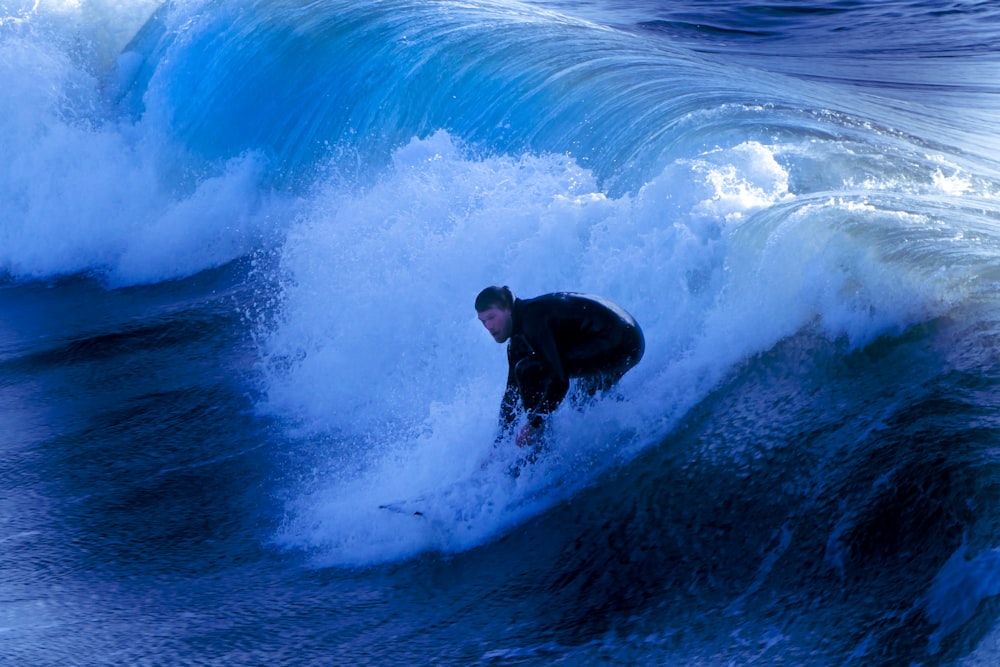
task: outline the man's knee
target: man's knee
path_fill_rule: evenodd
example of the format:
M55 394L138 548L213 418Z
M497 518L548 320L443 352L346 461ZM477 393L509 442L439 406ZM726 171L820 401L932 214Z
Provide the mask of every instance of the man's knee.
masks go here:
M608 391L632 368L638 363L643 354L643 341L640 333L638 340L633 339L624 344L619 346L601 359L587 376L583 385L585 390L591 395Z

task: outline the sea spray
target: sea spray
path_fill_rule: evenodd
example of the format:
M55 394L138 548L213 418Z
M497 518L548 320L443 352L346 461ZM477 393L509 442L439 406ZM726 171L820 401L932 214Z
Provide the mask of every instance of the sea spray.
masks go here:
M414 527L403 538L387 527L400 519L374 511L381 502L440 495L467 479L490 453L505 373L504 356L476 322L469 301L483 284L506 283L525 296L567 288L600 293L628 306L647 332L647 356L620 384L626 404L603 403L582 414L565 407L554 414L555 433L546 475L550 479L574 478L573 490L653 444L738 363L809 326L833 340L846 336L855 346L933 316L945 302L913 273L916 282L899 280L900 268L852 233L856 215L889 231L902 223L914 231L927 227L921 219L807 198L798 203L774 149L754 142L676 162L634 196L610 197L599 190L593 176L563 156L479 157L443 132L399 150L381 182L363 191L345 191L337 181L319 190L290 232L281 253L282 313L265 341L266 412L281 416L299 437L328 444L328 478L294 504L285 542L324 548L329 562L404 558L423 549L462 550L477 541ZM484 540L509 527L515 508L543 509L569 493L564 486L547 493L523 484L498 503L508 510L479 518L474 535ZM446 512L478 512L476 494L452 493ZM359 529L381 546L358 554ZM334 518L352 512L365 515L362 525ZM371 537L371 530L385 530L389 540Z

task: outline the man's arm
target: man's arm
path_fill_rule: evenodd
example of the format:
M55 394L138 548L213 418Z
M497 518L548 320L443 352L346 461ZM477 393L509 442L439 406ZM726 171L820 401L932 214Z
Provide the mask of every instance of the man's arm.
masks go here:
M517 410L519 398L519 392L513 366L509 370L506 388L501 401L499 418L500 432L500 437L506 435L514 426L517 416Z
M542 317L534 318L530 322L526 323L525 330L526 337L531 341L533 349L548 370L556 385L568 384L568 378L561 360L553 329L552 315L547 314ZM556 402L562 401L561 395Z
M546 384L541 394L540 400L528 412L528 423L536 428L540 428L546 416L557 408L568 392L569 384L568 379L559 380L553 376Z
M536 363L534 390L531 400L525 399L530 424L537 428L541 426L544 416L555 410L568 392L569 379L562 363L553 328L552 313L546 313L542 316L529 318L525 325L525 335L530 341L535 354L534 359Z

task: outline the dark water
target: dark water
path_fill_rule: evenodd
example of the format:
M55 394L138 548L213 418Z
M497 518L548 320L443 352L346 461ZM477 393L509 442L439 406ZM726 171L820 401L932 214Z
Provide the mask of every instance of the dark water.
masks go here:
M996 662L1000 563L999 312L996 10L986 2L790 3L428 3L179 2L2 7L0 40L0 412L0 662L21 665L329 664L984 665ZM646 331L647 356L620 384L621 398L555 414L547 455L515 480L503 473L518 452L490 447L505 372L503 353L479 327L470 302L481 287L497 281L525 296L562 288L605 294L633 312ZM386 501L422 511L420 518L379 509Z

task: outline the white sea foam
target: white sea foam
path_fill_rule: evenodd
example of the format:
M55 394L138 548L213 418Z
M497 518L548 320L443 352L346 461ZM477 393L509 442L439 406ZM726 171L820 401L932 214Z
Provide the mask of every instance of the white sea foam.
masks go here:
M658 439L738 362L809 325L858 345L928 316L937 290L887 260L856 225L920 226L927 222L849 202L796 200L776 148L750 142L677 161L635 195L612 198L602 193L591 174L564 156L471 157L444 132L401 148L383 179L367 191L347 190L333 184L317 193L286 238L281 261L285 279L281 318L266 340L263 363L268 398L263 408L295 424L303 438L333 442L326 476L293 504L284 543L321 548L327 562L352 563L405 557L423 549L461 550L567 495ZM521 297L562 289L602 294L630 310L646 331L647 356L619 385L626 402L605 401L582 413L564 407L554 417L553 450L526 476L510 483L499 464L480 472L479 463L489 456L506 369L504 352L483 331L470 304L480 287L508 283ZM376 509L380 503L419 496L427 513L472 518L442 523L434 530ZM509 444L499 454L505 465L517 455Z
M47 3L13 15L0 37L0 151L5 157L0 166L0 271L16 279L33 279L84 272L99 273L116 285L150 282L182 277L231 261L258 246L281 214L271 197L260 193L261 160L251 153L217 165L187 164L184 151L167 140L164 126L118 119L105 94L114 54L150 11L151 4ZM77 45L88 38L93 47L83 52Z

